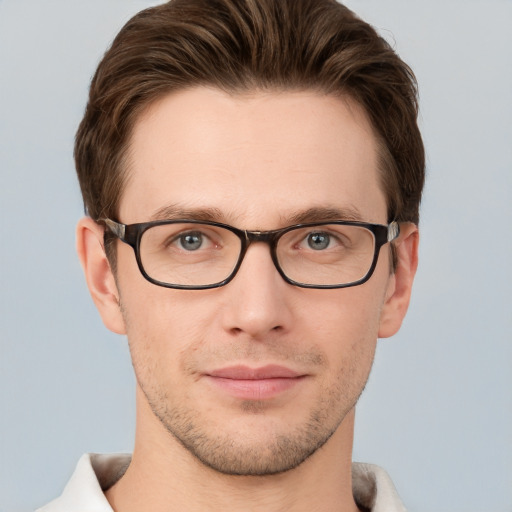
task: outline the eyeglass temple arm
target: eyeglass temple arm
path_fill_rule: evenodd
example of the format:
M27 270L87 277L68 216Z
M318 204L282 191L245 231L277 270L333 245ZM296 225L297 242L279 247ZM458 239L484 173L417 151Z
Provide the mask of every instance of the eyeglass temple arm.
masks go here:
M124 241L125 237L125 227L127 227L123 224L118 223L110 219L106 218L102 219L99 220L104 223L111 232L119 238Z
M395 220L388 225L388 234L387 241L390 242L394 240L398 237L400 233L400 229L399 225Z

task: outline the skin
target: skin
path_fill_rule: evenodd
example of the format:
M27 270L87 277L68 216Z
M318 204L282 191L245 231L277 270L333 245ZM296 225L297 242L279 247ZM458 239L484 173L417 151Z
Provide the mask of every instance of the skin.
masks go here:
M351 491L351 457L355 404L368 379L378 337L392 336L399 328L407 309L417 261L418 231L414 225L404 224L397 244L398 266L391 275L389 245L382 248L375 274L364 285L343 289L325 290L303 289L286 284L275 269L266 244L252 244L234 281L221 288L198 291L171 290L150 284L139 272L132 249L119 241L117 277L113 277L102 247L103 228L87 218L80 221L77 232L78 250L91 294L108 329L128 337L137 383L137 432L132 462L122 479L105 494L116 511L232 510L248 511L357 510ZM191 214L207 211L218 221L249 230L272 230L295 223L297 216L313 209L331 208L365 221L386 224L386 200L379 184L376 141L365 114L353 101L307 92L272 92L232 95L206 88L194 88L171 94L151 106L136 123L131 139L129 177L120 201L119 222L128 223L143 222L179 207ZM278 363L302 376L292 387L262 400L235 397L214 383L209 375L217 369L239 364L252 368Z

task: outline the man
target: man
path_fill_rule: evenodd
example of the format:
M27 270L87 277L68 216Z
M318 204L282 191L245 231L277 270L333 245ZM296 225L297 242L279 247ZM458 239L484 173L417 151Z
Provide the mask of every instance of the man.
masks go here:
M127 336L137 381L137 428L133 456L84 455L62 496L40 510L153 511L309 511L404 510L387 473L374 466L351 463L355 405L367 381L378 337L393 336L406 313L417 263L418 211L424 176L424 151L418 127L414 75L372 28L332 0L176 0L139 13L122 29L99 66L91 85L88 107L76 137L76 165L88 216L77 224L77 245L89 290L107 328Z

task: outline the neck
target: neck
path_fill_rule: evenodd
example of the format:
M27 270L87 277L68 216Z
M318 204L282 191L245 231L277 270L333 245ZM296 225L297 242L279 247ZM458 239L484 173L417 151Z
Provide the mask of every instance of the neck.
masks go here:
M139 389L137 395L137 426L135 446L131 463L123 477L106 492L106 496L115 512L133 512L143 510L155 512L169 512L185 510L192 512L234 511L297 512L316 510L356 512L357 508L352 494L351 463L354 417L354 409L350 412L327 443L296 468L277 475L261 476L239 476L222 474L202 464L171 435L164 428L151 411Z

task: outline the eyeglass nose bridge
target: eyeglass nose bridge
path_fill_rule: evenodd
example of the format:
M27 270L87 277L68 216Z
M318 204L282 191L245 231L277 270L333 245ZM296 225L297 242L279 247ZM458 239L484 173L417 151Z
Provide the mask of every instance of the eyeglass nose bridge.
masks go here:
M279 230L260 231L243 230L244 237L241 258L243 258L249 246L253 243L264 243L269 246L272 259L278 271L282 274L277 258L276 249L279 239L288 229L277 229Z
M243 232L245 236L245 242L247 246L255 242L260 242L265 243L273 247L275 243L281 232L281 230L271 231L254 231L244 230Z
M263 243L269 246L271 259L278 273L287 281L288 280L280 266L278 261L276 248L278 240L283 233L283 230L262 231L258 231L242 230L243 237L241 237L242 243L241 251L238 262L230 279L230 280L234 278L243 262L249 246L254 243Z

